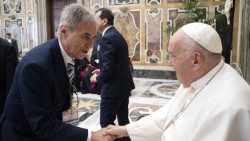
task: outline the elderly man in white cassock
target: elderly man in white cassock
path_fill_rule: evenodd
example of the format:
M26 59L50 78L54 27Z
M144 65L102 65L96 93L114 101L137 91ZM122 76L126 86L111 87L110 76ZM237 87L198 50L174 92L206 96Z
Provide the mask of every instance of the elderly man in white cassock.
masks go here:
M222 47L221 41L217 32L209 25L201 23L190 23L179 29L172 37L170 41L169 52L169 63L172 65L176 72L177 77L181 84L174 97L169 103L150 115L139 120L139 121L131 123L125 126L114 126L110 125L102 134L110 134L118 137L129 136L132 141L250 141L250 86L234 69L224 62L221 55Z

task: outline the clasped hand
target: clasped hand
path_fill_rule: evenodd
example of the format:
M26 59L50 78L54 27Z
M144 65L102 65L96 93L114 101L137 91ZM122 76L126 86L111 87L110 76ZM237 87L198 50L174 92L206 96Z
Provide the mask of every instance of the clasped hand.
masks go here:
M100 130L96 132L93 133L99 136L99 140L100 139L103 141L111 141L117 138L120 138L128 136L127 130L126 130L125 126L119 126L109 125L109 126ZM94 141L99 141L97 140L91 140Z

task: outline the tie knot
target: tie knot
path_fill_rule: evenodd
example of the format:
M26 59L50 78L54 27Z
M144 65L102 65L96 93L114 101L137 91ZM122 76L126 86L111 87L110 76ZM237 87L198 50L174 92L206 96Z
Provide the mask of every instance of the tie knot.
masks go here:
M74 64L72 63L67 63L66 67L69 68L75 67L74 66Z

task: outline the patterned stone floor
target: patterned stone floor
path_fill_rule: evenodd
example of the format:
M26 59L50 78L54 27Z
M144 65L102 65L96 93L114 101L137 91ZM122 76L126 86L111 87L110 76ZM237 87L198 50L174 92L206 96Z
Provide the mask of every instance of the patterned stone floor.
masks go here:
M173 80L153 79L134 78L134 80L136 87L132 92L132 94L130 98L129 111L129 117L131 122L136 121L142 117L151 113L167 103L174 94L179 85L178 81ZM78 93L79 101L79 121L77 122L73 122L71 123L77 126L94 130L100 129L99 122L99 114L100 96L95 94L84 94Z

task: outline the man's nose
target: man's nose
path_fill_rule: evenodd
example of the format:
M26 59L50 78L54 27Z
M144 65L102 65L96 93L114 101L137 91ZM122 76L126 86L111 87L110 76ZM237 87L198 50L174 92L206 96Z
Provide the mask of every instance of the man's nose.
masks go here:
M85 46L90 49L91 48L93 47L93 40L90 40L86 42Z

